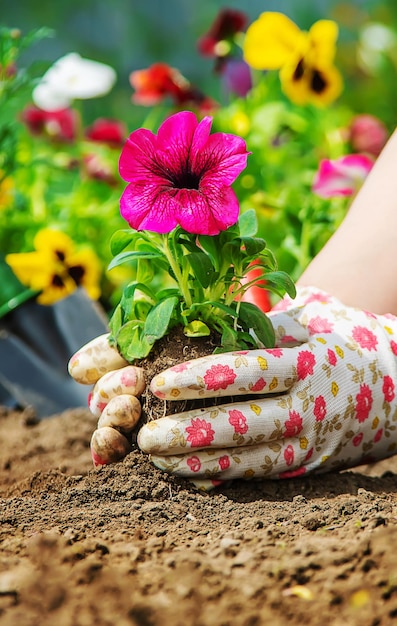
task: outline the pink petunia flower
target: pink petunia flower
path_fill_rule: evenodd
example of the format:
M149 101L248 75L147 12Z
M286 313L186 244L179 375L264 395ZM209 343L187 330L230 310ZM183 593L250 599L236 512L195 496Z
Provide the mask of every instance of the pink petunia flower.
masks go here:
M348 196L352 195L359 189L372 168L374 163L373 159L366 155L360 154L352 154L333 160L325 159L321 161L312 186L312 191L320 197L327 198L338 196Z
M212 119L207 116L199 122L193 112L183 111L168 117L160 127L157 135L146 129L141 128L133 132L127 140L120 157L119 168L121 177L129 183L120 199L121 214L133 229L167 233L179 225L189 233L208 235L215 235L236 223L239 215L239 202L230 186L246 166L248 153L244 139L230 134L218 133L210 135Z
M218 364L210 367L207 371L204 376L204 381L208 390L213 390L226 389L229 385L233 384L236 377L236 373L227 365Z
M378 156L386 143L389 134L387 129L383 122L374 116L367 114L362 114L356 116L352 121L347 131L347 138L351 145L354 151L368 153L376 157Z
M188 434L187 441L190 443L191 447L205 447L210 445L214 438L215 433L210 424L203 419L197 418L191 420L191 425L185 428Z

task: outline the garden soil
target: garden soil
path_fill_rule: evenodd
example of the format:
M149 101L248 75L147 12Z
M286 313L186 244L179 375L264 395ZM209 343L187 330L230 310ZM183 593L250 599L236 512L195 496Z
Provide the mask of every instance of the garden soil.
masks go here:
M86 408L70 410L37 423L29 410L18 412L0 409L0 519L0 626L180 626L337 625L384 626L397 623L397 458L342 473L284 481L236 482L207 494L199 492L183 480L169 477L152 466L147 457L135 449L119 464L92 469L88 443L96 421Z

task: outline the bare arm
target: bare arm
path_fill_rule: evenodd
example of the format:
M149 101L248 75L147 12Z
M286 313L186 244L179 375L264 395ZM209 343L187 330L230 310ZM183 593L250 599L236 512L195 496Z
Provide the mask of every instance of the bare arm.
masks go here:
M299 285L312 285L324 289L348 305L359 307L375 313L392 313L397 315L397 129L392 135L351 206L342 224L317 256L311 262L298 281Z

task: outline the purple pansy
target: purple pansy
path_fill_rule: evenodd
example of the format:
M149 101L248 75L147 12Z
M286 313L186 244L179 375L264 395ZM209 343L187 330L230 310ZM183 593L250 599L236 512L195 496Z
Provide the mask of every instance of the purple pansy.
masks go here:
M190 234L215 235L236 223L239 216L239 202L230 186L246 166L248 154L244 140L237 136L224 133L210 134L212 118L206 116L199 122L193 112L183 111L170 116L163 122L156 135L146 129L138 129L129 136L120 156L119 169L121 177L129 183L120 199L121 214L133 229L167 233L179 225Z

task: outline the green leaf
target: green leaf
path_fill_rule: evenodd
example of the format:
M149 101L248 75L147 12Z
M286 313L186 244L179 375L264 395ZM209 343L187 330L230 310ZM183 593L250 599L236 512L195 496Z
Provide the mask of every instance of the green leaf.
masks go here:
M110 270L116 267L121 265L127 261L142 259L151 259L158 258L162 257L162 254L157 252L148 252L142 251L136 250L138 251L129 251L116 255L110 263L107 269Z
M233 317L237 317L237 313L236 310L220 302L214 301L206 301L202 303L193 304L190 308L192 310L203 307L210 306L221 310Z
M222 349L217 348L214 352L221 352L232 351L238 348L237 332L233 329L227 326L224 326L222 332L221 339L221 343Z
M186 259L187 259L193 272L194 277L195 277L203 288L207 288L211 283L215 274L213 265L210 259L206 254L202 252L193 253L186 255Z
M118 304L113 313L109 321L109 326L113 340L115 339L122 325L123 321L123 313L120 304Z
M200 337L209 336L211 333L210 328L203 322L199 320L194 320L187 324L184 328L184 334L188 337Z
M110 242L110 247L112 255L115 256L121 252L128 245L135 240L138 234L137 231L132 231L131 229L117 230L112 236Z
M246 254L249 256L255 256L261 252L266 248L266 242L263 238L241 237L242 245L244 246Z
M265 347L270 348L274 346L275 342L275 335L273 326L268 316L259 309L256 305L246 302L241 302L240 305L239 316L239 320L247 330L252 329L255 334Z
M142 329L136 326L135 322L128 322L122 326L116 338L119 351L124 358L129 362L144 358L149 354L153 344L149 343L144 335L142 335Z
M219 242L217 238L212 236L202 235L198 237L199 244L205 252L210 258L215 269L219 271L220 261L220 255L219 257L220 249Z
M148 343L152 344L165 335L168 329L171 318L178 301L178 297L172 297L161 301L154 307L150 311L147 316L143 331L145 339Z
M267 286L271 290L277 293L282 296L286 292L291 298L295 298L296 294L296 288L294 283L290 276L286 272L282 271L276 271L272 272L269 272L265 275Z
M241 237L251 237L255 236L258 230L258 223L255 209L249 209L244 212L240 215L238 223Z

